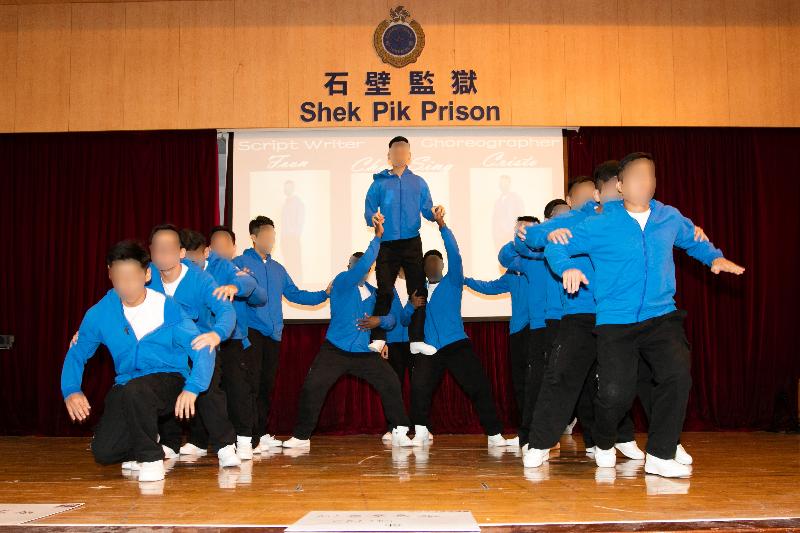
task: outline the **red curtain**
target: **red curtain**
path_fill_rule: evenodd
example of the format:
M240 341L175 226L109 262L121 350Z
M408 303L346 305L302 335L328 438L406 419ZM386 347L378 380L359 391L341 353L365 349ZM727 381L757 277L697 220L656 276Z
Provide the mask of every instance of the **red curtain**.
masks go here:
M3 250L0 254L0 333L16 334L14 350L0 353L0 434L86 435L87 429L68 422L59 391L59 375L67 343L86 309L109 287L102 260L107 246L124 237L146 238L151 225L165 220L206 231L218 217L215 132L176 132L18 135L0 136L5 201L0 211ZM677 252L679 305L688 310L687 331L693 346L693 388L686 429L782 429L796 426L797 381L800 376L800 360L790 332L800 291L794 278L797 267L800 220L792 203L799 197L800 131L780 129L618 128L584 128L567 136L570 176L590 173L596 163L637 150L651 151L656 156L659 181L658 198L683 210L733 259L749 268L742 278L713 276L701 265ZM271 432L285 435L293 429L300 387L325 333L325 324L289 324L285 329L270 425ZM379 433L386 429L380 402L369 386L353 378L345 378L332 389L319 420L318 433ZM518 419L507 360L508 325L504 322L467 323L467 331L487 371L505 430L512 430ZM433 400L432 423L434 432L481 432L477 418L467 398L448 375ZM97 418L113 374L108 355L98 354L87 368L85 386Z
M0 160L3 192L0 214L0 333L16 335L13 350L0 352L0 434L36 434L57 435L86 434L86 429L69 423L60 393L60 371L68 343L86 310L110 288L104 261L108 246L126 237L146 241L152 226L166 221L207 231L218 220L217 147L215 130L180 132L18 134L0 135ZM110 356L102 350L88 365L83 385L93 407L93 423L102 409L104 396L114 379Z

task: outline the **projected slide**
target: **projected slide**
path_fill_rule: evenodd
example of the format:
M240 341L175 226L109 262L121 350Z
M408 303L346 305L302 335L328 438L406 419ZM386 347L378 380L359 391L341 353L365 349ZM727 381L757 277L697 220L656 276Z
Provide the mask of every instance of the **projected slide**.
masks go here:
M250 245L247 221L258 215L268 216L276 222L277 242L272 256L284 265L298 286L310 290L321 290L345 267L351 253L365 250L373 231L364 224L364 198L375 174L387 167L388 140L399 134L410 139L412 158L409 168L428 182L434 203L447 207L447 221L458 239L467 276L490 281L504 273L497 261L498 249L511 239L516 217L527 214L542 218L543 207L553 198L562 198L564 177L561 129L502 128L348 129L331 130L283 130L235 132L234 139L233 170L233 227L240 252ZM510 314L509 296L484 297L465 289L462 312L466 318L504 317ZM328 304L310 308L283 302L286 319L329 319ZM436 224L422 219L423 251L434 248L444 251ZM404 281L398 280L398 291L406 301Z

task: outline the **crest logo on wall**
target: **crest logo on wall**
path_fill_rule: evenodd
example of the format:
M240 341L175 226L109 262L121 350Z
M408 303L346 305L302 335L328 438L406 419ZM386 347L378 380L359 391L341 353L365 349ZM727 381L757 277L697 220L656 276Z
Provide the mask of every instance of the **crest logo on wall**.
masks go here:
M425 46L425 35L420 24L411 18L409 12L402 5L390 10L390 16L376 27L374 35L374 48L384 63L400 68L416 61Z

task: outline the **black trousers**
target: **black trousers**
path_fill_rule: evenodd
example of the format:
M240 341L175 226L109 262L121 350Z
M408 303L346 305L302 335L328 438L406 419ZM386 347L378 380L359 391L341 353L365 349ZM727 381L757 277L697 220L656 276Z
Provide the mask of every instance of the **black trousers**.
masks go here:
M525 383L528 371L530 356L530 331L527 324L523 329L510 335L509 340L509 364L511 372L512 384L516 403L521 419L525 404Z
M593 436L598 446L607 450L616 442L618 424L628 411L637 392L638 368L643 360L651 368L654 385L652 389L647 453L662 459L673 459L683 425L688 397L691 386L690 359L690 349L683 327L684 311L676 311L665 315L634 324L618 325L605 325L597 327L598 366L599 386L595 404L596 425L593 429Z
M423 266L422 245L421 240L419 236L413 238L390 241L381 243L376 263L377 294L373 314L377 316L384 316L389 314L394 296L394 289L399 270L402 266L405 274L406 286L409 297L416 291L419 296L427 296ZM424 340L425 307L414 309L409 327L409 338L411 342L420 342ZM371 334L372 340L386 340L386 331L381 328L374 328Z
M581 424L585 446L587 449L596 445L592 436L592 428L595 424L594 407L594 403L597 393L598 388L597 371L597 365L595 362L586 378L583 389L580 394L576 408L576 415ZM617 438L617 442L620 443L633 441L635 437L635 429L633 420L630 410L623 418L618 427Z
M237 436L252 437L256 424L258 408L258 398L261 363L259 350L252 344L245 350L241 340L230 340L223 343L219 355L223 371L222 387L227 397L228 415Z
M248 337L252 345L248 350L254 350L252 357L259 367L258 381L257 408L255 415L255 423L252 433L252 440L253 446L257 446L262 436L266 434L266 429L268 421L279 360L280 348L280 342L264 335L254 329L249 329Z
M651 417L652 405L652 395L655 384L653 377L653 371L649 364L645 361L640 359L638 371L637 393L643 408L645 415L649 421ZM634 425L631 419L631 427Z
M208 389L198 395L196 402L196 414L189 423L189 433L188 442L200 448L206 449L210 446L217 450L223 447L236 442L236 434L233 426L228 416L228 410L226 394L221 387L223 373L220 354L218 350L215 357L215 368ZM179 421L174 417L168 417L160 423L161 442L176 451L180 448L182 430Z
M595 314L572 314L563 316L549 355L542 385L533 413L530 426L529 441L531 447L539 449L549 449L558 442L565 427L571 420L579 397L592 367L596 360L596 343L593 331L595 322Z
M414 424L430 428L429 417L433 394L438 387L445 372L448 369L456 381L469 397L476 409L481 424L487 435L494 435L502 432L502 425L498 417L488 378L480 361L474 353L471 343L467 338L440 348L436 354L431 356L420 355L415 359L411 383L411 419Z
M521 422L518 431L520 446L528 444L534 410L539 397L553 336L557 333L560 321L552 320L543 328L529 329L529 340L528 363L525 375L525 396Z
M140 462L150 462L164 459L164 453L161 446L157 441L159 417L174 416L175 402L184 384L184 378L178 373L156 373L133 379L124 385L114 385L105 398L105 409L95 431L90 447L97 462L106 465L132 460Z
M389 343L389 353L388 362L397 375L402 389L405 378L406 371L408 371L410 379L413 373L414 355L410 354L409 342ZM387 429L392 430L391 426Z
M298 417L293 434L298 439L308 440L317 424L318 417L330 388L346 373L365 380L376 389L380 396L390 428L401 426L409 427L410 423L403 404L400 383L391 366L376 353L356 354L340 350L329 342L325 341L310 368L303 385L299 403Z

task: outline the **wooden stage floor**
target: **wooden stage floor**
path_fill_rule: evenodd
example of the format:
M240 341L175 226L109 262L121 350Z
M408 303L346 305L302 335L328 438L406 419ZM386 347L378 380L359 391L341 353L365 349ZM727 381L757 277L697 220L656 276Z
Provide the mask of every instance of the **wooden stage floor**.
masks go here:
M94 525L106 531L132 525L215 527L218 531L245 524L283 529L311 510L407 510L471 511L483 531L574 530L627 530L780 529L800 526L800 436L763 433L686 433L683 442L695 459L694 473L690 479L671 480L643 474L643 461L619 461L615 469L598 469L584 453L580 435L563 437L561 449L541 469L524 470L518 450L487 450L484 436L436 435L434 444L424 449L392 449L383 445L377 436L315 437L309 453L296 455L278 449L239 468L219 471L215 458L206 457L194 462L176 461L162 483L142 483L122 477L119 466L102 467L94 464L85 439L0 437L0 503L84 503L83 507L36 521L42 530L89 530Z

